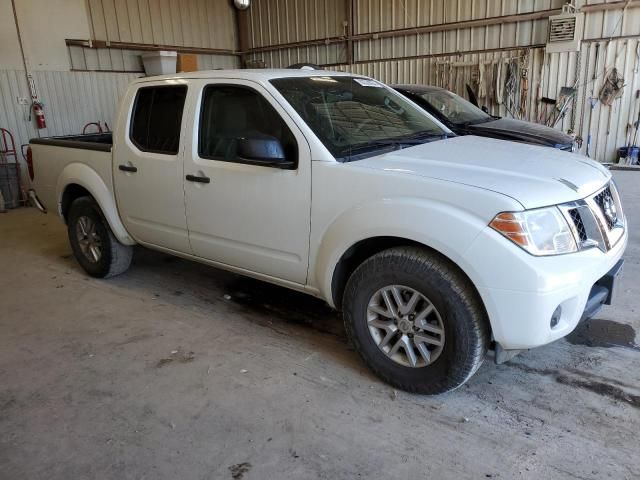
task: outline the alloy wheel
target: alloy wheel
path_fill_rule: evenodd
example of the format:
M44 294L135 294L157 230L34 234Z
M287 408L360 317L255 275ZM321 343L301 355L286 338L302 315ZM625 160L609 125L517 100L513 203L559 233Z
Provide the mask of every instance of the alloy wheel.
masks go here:
M444 324L440 315L434 304L418 291L409 287L398 285L391 285L382 288L373 294L368 304L367 311L367 321L370 333L378 348L393 361L401 365L414 368L424 367L430 365L439 357L442 352L445 340Z
M77 219L76 226L76 236L82 253L87 259L93 263L98 263L102 257L102 241L97 231L96 222L88 216L81 216Z

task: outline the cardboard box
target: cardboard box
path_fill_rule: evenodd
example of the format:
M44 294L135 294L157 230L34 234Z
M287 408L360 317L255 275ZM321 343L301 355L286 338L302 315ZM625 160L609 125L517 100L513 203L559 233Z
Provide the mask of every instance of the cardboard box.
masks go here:
M196 54L178 54L177 65L177 72L190 72L198 70L198 63Z

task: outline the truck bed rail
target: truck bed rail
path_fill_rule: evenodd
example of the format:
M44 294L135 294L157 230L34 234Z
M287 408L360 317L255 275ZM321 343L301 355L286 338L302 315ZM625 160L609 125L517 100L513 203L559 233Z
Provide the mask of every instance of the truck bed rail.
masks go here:
M47 145L88 150L92 150L109 152L112 148L112 135L111 131L106 133L64 136L40 138L34 138L30 140L31 144Z

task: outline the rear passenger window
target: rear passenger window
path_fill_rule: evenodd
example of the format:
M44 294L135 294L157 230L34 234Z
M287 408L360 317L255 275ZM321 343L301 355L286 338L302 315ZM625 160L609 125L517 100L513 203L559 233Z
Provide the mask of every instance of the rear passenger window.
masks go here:
M173 155L177 154L179 149L180 131L182 117L187 90L187 86L159 86L157 87L145 87L138 90L133 110L130 137L133 143L142 151L156 153Z

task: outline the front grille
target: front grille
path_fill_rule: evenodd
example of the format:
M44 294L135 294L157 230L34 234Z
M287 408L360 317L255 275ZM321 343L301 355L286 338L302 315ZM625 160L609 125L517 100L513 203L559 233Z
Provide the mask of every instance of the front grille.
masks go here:
M625 229L624 217L620 200L615 185L611 183L598 192L584 199L564 204L559 206L570 225L580 249L590 248L596 246L605 252L611 249L623 237Z
M573 222L581 244L587 241L588 237L586 231L585 226L579 211L577 207L569 210L569 214Z
M607 226L610 231L615 224L616 218L611 213L607 211L613 205L615 212L615 205L611 191L610 187L608 186L593 198L595 202L600 209Z

